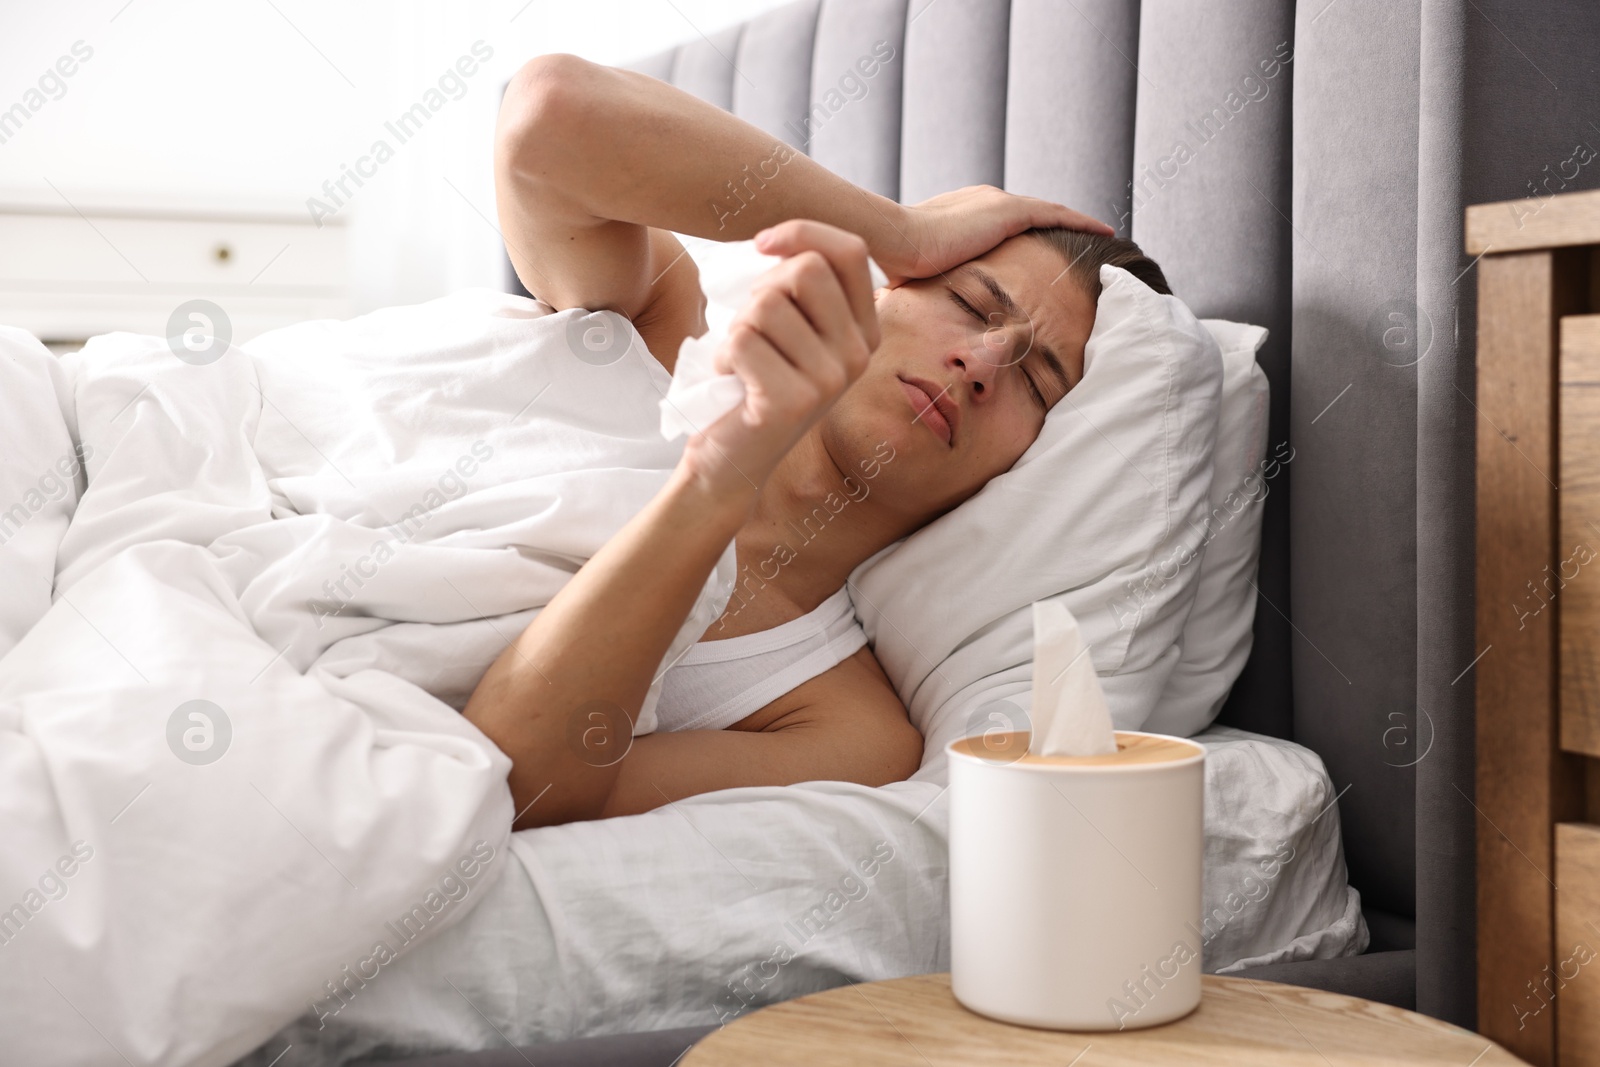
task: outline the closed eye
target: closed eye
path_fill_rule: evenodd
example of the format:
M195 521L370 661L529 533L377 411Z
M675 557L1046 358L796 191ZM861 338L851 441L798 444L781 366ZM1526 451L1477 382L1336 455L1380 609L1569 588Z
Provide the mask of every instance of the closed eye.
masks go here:
M952 300L962 309L987 327L989 323L980 312L952 288L947 290ZM1048 411L1048 405L1033 379L1024 370L1023 375L1030 392L1041 407Z

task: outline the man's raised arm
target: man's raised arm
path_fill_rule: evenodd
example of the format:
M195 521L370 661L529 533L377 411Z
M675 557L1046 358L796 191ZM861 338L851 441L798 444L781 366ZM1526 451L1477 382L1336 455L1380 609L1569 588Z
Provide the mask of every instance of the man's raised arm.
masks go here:
M967 186L908 208L844 180L803 154L724 110L647 76L594 64L572 55L552 54L531 59L513 78L502 102L495 144L496 204L513 263L527 289L557 308L613 309L629 318L669 369L683 337L703 332L702 300L697 271L669 230L718 240L741 240L794 217L817 220L859 235L894 284L951 269L1031 227L1061 226L1110 235L1112 227L1059 204L986 186ZM779 240L762 247L771 255L792 255L800 248Z
M905 259L904 209L893 201L858 188L779 140L723 110L648 76L597 65L572 55L551 54L528 61L507 87L497 128L495 162L498 211L513 262L526 288L557 308L609 308L637 320L662 296L656 287L682 249L664 230L721 240L745 240L768 226L793 218L817 219L862 236L879 262ZM692 305L699 316L698 284Z

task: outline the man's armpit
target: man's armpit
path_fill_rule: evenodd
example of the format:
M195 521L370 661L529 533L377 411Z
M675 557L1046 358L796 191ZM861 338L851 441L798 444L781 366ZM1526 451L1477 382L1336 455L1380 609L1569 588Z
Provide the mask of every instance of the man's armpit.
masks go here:
M632 322L654 357L671 374L674 370L679 348L686 337L702 335L708 327L704 314L707 303L700 281L698 266L674 234L651 227L650 236L652 282L649 287L645 305Z
M901 728L909 722L909 714L868 645L828 670L807 681L734 727L767 731L793 728L799 726L835 726L853 731L869 730L875 727ZM764 716L760 725L743 725L759 716Z

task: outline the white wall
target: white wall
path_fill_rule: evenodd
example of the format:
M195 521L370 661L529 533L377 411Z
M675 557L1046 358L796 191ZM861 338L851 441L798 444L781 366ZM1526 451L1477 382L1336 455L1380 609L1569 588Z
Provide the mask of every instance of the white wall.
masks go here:
M350 227L353 302L357 310L427 299L466 285L501 286L500 239L492 228L491 136L500 86L527 57L544 52L569 52L612 64L706 34L783 2L777 0L503 0L491 3L298 0L115 0L54 4L25 0L0 0L0 113L43 85L44 104L0 145L0 197L61 198L109 201L128 195L218 203L244 201L308 212L309 197L331 204L322 188L384 137L396 151L340 208ZM493 55L449 102L403 145L383 126L422 98L479 40ZM79 42L93 54L65 79L49 72Z

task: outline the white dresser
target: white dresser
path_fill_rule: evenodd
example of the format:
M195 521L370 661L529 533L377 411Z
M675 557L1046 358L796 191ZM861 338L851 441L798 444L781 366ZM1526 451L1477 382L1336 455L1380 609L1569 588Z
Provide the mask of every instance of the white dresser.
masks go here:
M23 327L58 350L76 346L93 334L121 330L166 336L175 311L192 300L208 300L226 312L234 342L241 343L268 329L314 318L346 317L350 314L346 230L340 219L325 219L319 227L302 206L291 202L215 201L81 193L64 189L71 202L54 192L0 193L0 324Z

